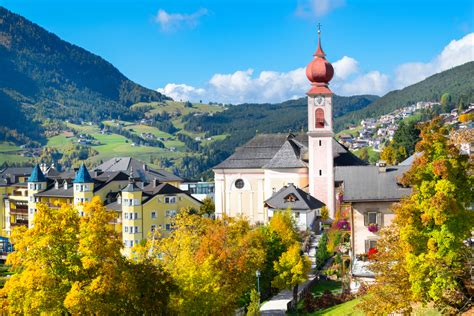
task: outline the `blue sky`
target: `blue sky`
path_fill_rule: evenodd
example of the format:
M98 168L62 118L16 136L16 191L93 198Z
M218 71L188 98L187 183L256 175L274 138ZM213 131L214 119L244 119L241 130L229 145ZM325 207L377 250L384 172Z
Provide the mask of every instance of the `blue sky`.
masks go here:
M0 0L0 5L31 20L64 39L101 56L112 63L129 78L149 88L161 90L175 98L238 103L243 102L275 102L303 95L308 83L302 74L305 66L310 60L316 45L316 23L322 23L323 46L331 62L335 63L336 76L332 83L333 91L345 95L366 93L383 94L392 89L402 87L422 79L428 75L474 59L474 0L436 1L422 0L370 0L362 1L340 0L261 0L168 1L122 0Z

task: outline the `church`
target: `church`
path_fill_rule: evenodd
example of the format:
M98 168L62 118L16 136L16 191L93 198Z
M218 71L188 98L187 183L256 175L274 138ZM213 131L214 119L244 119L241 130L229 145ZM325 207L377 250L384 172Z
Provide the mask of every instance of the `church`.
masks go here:
M317 49L306 68L306 75L310 83L310 88L307 92L307 108L308 122L307 133L298 135L270 134L259 134L241 147L237 148L234 154L213 168L215 176L215 203L217 216L245 217L253 224L267 224L274 211L290 209L297 225L302 230L318 231L322 207L326 207L331 221L342 220L347 221L351 237L350 251L352 255L367 253L370 248L376 248L379 227L390 224L393 217L391 204L410 194L411 190L400 185L397 180L408 169L409 165L388 167L382 162L376 166L367 164L354 155L334 138L333 123L333 93L328 85L335 73L322 48L320 31L318 31L318 42Z

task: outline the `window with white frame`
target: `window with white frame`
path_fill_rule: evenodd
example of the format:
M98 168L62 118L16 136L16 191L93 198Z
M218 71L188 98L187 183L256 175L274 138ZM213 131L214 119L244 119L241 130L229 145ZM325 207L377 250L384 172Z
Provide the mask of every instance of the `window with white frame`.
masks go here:
M377 212L368 212L367 217L368 215L368 224L377 224Z
M30 214L34 214L34 208L30 208L29 211Z
M124 226L124 232L127 233L128 233L128 226Z
M139 231L138 226L133 227L135 228L134 231L134 233L138 233Z
M167 210L166 212L166 216L167 218L171 218L176 216L176 210Z
M138 206L140 205L140 203L139 199L134 199L133 201L133 205Z
M156 219L157 217L156 211L152 211L151 213L151 217L152 219Z
M134 218L135 220L138 219L138 214L136 211L134 214Z
M124 212L124 219L127 219L128 221L129 217L129 213L128 212Z
M176 202L176 197L174 196L166 196L164 200L166 204L175 204Z

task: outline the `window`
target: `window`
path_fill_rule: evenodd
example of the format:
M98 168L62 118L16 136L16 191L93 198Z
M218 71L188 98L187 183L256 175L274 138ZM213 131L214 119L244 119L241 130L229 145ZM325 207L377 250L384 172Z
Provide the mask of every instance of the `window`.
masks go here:
M34 202L34 197L32 196L30 196L29 199L30 202Z
M319 176L322 176L322 170L320 168L319 172Z
M133 229L134 227L133 226L129 226L129 233L133 234Z
M124 226L124 232L127 233L128 233L128 226Z
M154 225L151 225L151 232L155 232L156 228L156 225L152 224Z
M318 128L324 128L324 112L321 108L317 108L315 114L316 118L315 127Z
M135 228L134 232L137 233L139 232L138 227L139 226L135 226Z
M383 226L383 213L382 213L377 210L368 210L364 215L364 224L365 226L369 226L371 224L376 224L380 227Z
M30 214L34 214L34 208L30 208L29 211Z
M367 217L368 215L368 224L378 224L377 221L377 212L368 212Z
M133 203L135 206L139 206L140 204L139 203L139 199L135 199L134 198Z
M298 219L299 219L300 215L300 212L295 212L294 215L295 213L295 218Z
M175 204L176 202L176 197L174 196L166 196L165 199L165 203L168 204Z
M166 217L171 218L175 216L176 216L176 210L167 210L166 213Z
M130 213L125 212L124 214L124 218L127 219L129 219L129 215L128 214Z
M319 146L322 146L322 140L319 140Z
M138 219L138 213L134 213L134 218L135 220Z
M32 190L33 190L34 186L33 183L30 183L29 185L29 189Z
M242 179L237 179L235 182L235 186L237 189L241 189L243 188L245 183L244 182Z
M365 240L365 250L366 254L371 248L376 248L377 246L377 241L375 240Z
M157 217L156 212L154 211L152 212L151 213L151 217L152 219L156 219Z
M170 231L171 229L171 224L166 224L166 226L165 226L167 231Z

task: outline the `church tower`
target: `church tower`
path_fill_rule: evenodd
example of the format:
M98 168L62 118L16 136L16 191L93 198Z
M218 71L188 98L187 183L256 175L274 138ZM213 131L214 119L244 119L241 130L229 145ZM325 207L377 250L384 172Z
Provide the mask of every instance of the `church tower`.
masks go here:
M321 33L318 27L318 46L313 59L307 66L306 71L306 75L311 83L311 89L307 92L308 100L308 140L309 162L309 193L316 198L325 203L328 209L330 218L334 218L335 212L334 173L333 137L332 100L333 94L328 85L334 74L334 70L331 64L326 60L324 52L321 45Z

